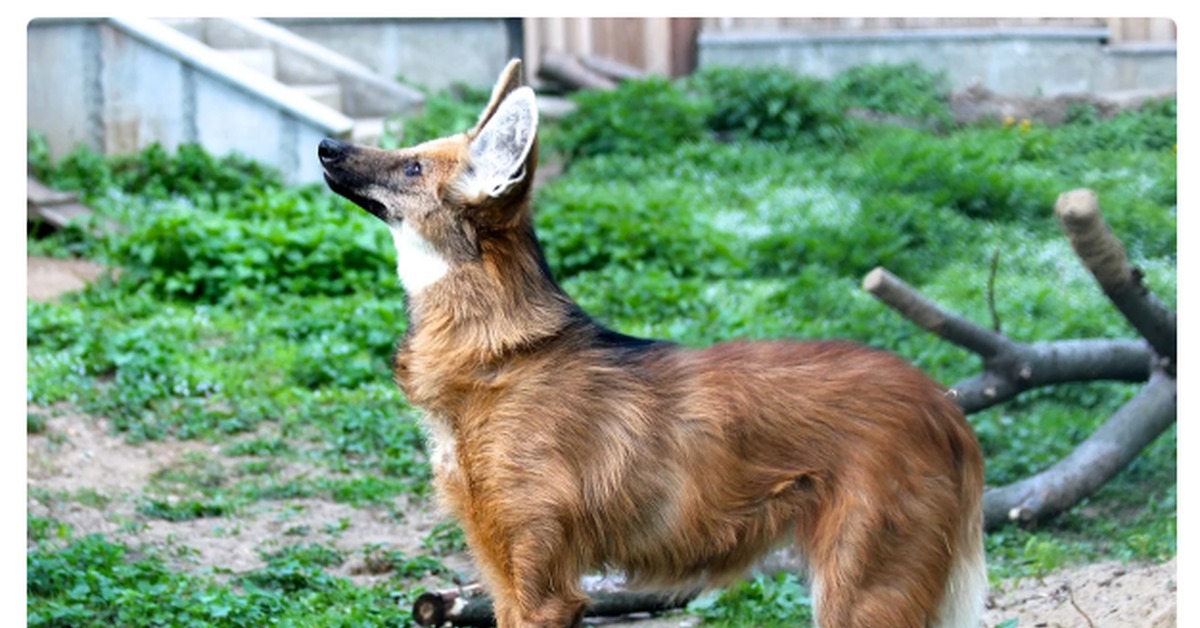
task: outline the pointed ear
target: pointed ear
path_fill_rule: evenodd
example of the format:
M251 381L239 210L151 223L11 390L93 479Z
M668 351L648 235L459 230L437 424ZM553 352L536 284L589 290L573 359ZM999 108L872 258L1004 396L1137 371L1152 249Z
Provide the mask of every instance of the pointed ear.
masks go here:
M514 58L508 62L506 66L501 72L493 89L489 103L484 109L479 118L476 125L469 134L472 137L476 136L487 122L494 114L507 95L514 91L521 86L521 60Z
M520 87L508 94L499 104L469 143L469 164L460 181L460 188L466 198L481 200L483 196L500 197L531 174L526 164L536 140L538 115L534 92L530 87Z

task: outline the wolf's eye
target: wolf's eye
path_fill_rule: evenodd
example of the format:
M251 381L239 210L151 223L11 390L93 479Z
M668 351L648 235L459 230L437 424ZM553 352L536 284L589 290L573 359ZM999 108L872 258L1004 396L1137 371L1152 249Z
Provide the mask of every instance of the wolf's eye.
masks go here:
M416 177L422 174L422 169L420 163L416 161L407 162L403 167L403 171L406 176L411 177Z

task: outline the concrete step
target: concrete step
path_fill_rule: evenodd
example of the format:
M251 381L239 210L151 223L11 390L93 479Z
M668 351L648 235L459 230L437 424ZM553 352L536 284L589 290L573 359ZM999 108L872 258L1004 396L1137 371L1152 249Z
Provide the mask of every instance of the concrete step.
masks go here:
M45 223L58 230L76 221L86 221L95 215L92 209L79 202L76 194L52 189L31 176L27 176L27 223ZM101 218L97 224L93 225L94 233L113 232L120 229L116 222L107 218Z
M186 35L202 42L206 40L205 33L205 28L206 20L203 18L160 18L158 21L177 30Z
M328 84L300 85L289 85L290 88L323 104L336 110L343 111L342 104L342 94L339 85L332 83Z
M223 54L267 77L274 78L276 73L276 57L272 50L265 48L253 48L249 49L223 49L219 51Z
M384 117L374 117L372 118L358 118L354 119L354 125L351 137L352 143L379 146L386 130L390 128L395 128L399 121L390 121Z

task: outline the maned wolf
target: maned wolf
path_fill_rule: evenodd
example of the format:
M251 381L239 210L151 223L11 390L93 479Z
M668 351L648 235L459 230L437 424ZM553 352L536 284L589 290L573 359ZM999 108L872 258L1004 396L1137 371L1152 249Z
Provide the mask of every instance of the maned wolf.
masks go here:
M438 496L458 519L493 597L499 627L579 625L587 602L578 579L589 570L619 569L634 584L673 590L730 583L772 548L791 542L806 559L818 624L830 627L978 627L986 588L982 530L983 461L978 443L963 415L938 384L894 355L845 342L762 341L722 343L702 350L623 335L592 321L553 280L534 231L530 203L537 152L538 116L533 89L520 86L520 62L507 65L473 130L396 151L321 141L318 151L328 186L386 223L394 238L410 323L395 355L395 379L412 403L424 409Z

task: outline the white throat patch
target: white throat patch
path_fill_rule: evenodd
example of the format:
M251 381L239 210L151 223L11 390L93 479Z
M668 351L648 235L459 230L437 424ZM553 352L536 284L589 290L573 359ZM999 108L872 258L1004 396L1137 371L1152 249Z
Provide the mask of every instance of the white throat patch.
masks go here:
M426 288L441 279L449 270L449 265L434 247L406 222L402 222L399 227L390 227L397 253L397 273L405 291L412 295L418 294Z

